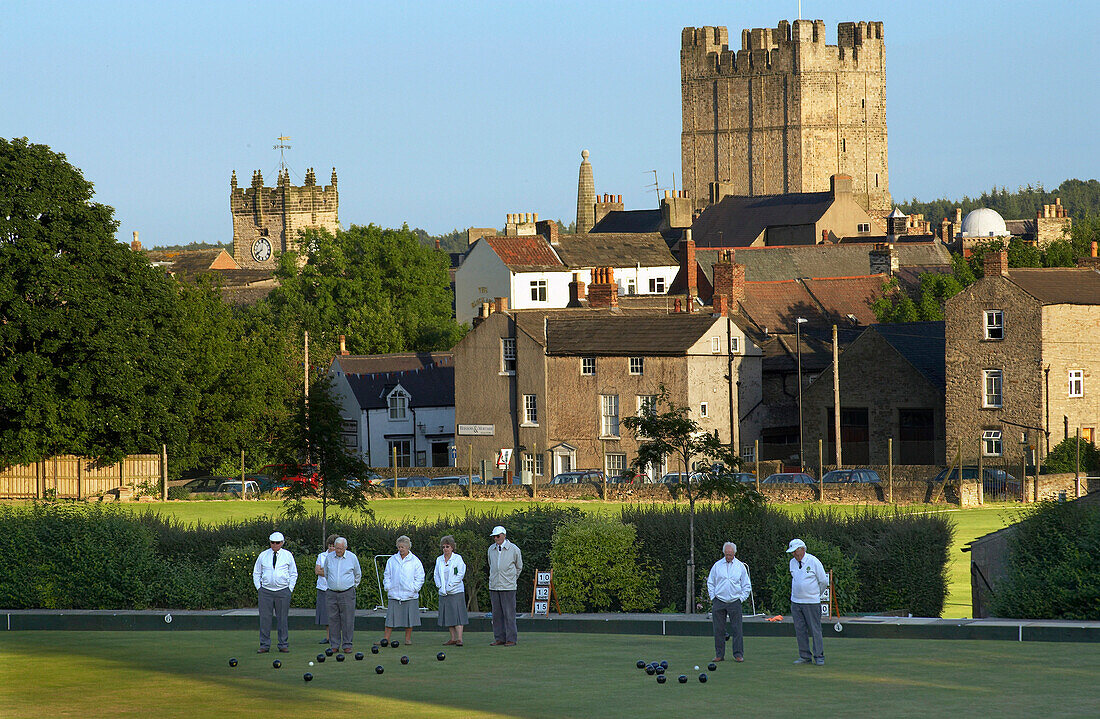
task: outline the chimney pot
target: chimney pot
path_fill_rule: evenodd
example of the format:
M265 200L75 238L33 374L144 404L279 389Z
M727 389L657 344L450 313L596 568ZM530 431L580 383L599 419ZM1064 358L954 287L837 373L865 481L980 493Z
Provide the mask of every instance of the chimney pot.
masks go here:
M1098 242L1094 239L1091 243L1091 257L1096 258L1098 257Z
M349 354L346 348L346 339L345 335L339 335L339 345L340 355L345 356Z

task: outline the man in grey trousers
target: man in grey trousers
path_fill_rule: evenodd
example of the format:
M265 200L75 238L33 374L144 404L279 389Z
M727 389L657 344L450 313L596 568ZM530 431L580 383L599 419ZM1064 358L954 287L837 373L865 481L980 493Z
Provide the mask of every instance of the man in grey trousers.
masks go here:
M736 545L732 542L726 542L723 547L723 558L718 560L711 568L707 581L708 595L712 602L712 620L715 649L715 662L723 661L725 656L725 639L728 616L732 655L735 662L744 662L742 603L747 600L751 591L751 584L747 567L736 558Z
M273 615L277 622L278 642L278 652L289 652L288 643L288 616L291 597L297 578L297 568L291 552L283 548L285 539L282 533L275 531L269 537L269 548L261 552L254 565L253 580L258 593L258 604L260 628L260 646L257 653L267 653L270 649L270 634Z
M820 561L814 556L806 552L806 546L802 539L791 539L786 551L793 555L788 565L792 578L791 612L794 623L799 652L799 657L793 664L808 664L825 665L821 624L821 594L829 585L829 578ZM813 654L810 653L810 638L812 634Z
M507 540L505 528L498 525L490 532L493 542L488 549L489 579L489 590L491 602L494 639L490 646L514 646L518 638L516 619L516 593L518 578L523 566L520 548Z
M326 598L330 630L330 645L333 651L347 653L352 650L356 599L356 588L360 583L362 574L360 564L355 554L347 550L347 539L338 536L334 544L334 552L326 558L323 571L327 584Z

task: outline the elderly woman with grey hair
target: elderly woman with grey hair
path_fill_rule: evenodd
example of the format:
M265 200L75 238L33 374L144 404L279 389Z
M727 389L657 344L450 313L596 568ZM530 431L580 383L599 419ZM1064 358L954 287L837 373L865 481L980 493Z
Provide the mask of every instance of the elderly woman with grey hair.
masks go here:
M419 593L425 579L425 572L421 561L411 551L411 539L403 534L396 541L397 552L387 560L383 582L388 599L384 636L384 640L388 644L393 628L405 628L405 644L411 644L412 628L421 624L419 614Z
M468 624L468 617L463 583L466 567L462 557L454 551L456 544L454 537L447 534L440 541L442 553L435 562L434 581L439 591L439 602L438 623L440 627L448 627L451 639L443 645L463 646L462 634L464 625Z

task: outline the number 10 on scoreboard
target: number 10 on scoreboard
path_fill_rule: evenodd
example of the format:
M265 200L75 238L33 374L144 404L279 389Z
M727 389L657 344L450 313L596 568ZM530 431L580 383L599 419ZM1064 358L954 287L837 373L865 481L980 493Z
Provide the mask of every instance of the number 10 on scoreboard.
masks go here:
M553 584L552 571L536 570L535 574L532 598L532 616L541 615L548 617L550 600L553 599L557 614L561 614L556 591Z

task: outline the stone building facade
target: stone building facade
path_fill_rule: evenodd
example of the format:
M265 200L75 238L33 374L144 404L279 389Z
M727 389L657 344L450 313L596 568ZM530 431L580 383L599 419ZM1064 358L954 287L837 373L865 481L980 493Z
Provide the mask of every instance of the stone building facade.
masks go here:
M1027 448L1029 463L1044 456L1050 447L1081 430L1083 438L1096 442L1096 429L1100 424L1100 391L1095 384L1100 376L1100 273L1088 268L1008 269L1006 251L985 253L985 276L945 303L946 362L946 437L948 458L961 447L964 458L975 459L977 454L1018 464Z
M300 231L316 228L334 233L339 229L337 175L333 167L330 186L321 187L317 183L314 171L311 167L306 174L303 186L291 186L289 170L281 170L274 188L264 186L262 173L255 171L249 188L238 187L236 173L232 173L230 202L233 221L233 257L242 268L271 270L277 266L279 253L298 249Z
M891 206L888 182L885 68L885 51L882 22L840 23L837 45L827 45L824 21L797 20L793 24L783 20L776 28L742 30L741 51L731 50L726 27L683 28L681 56L682 104L682 170L685 189L700 208L729 195L765 195L828 190L830 176L840 173L852 176L856 199L865 209L885 216Z

